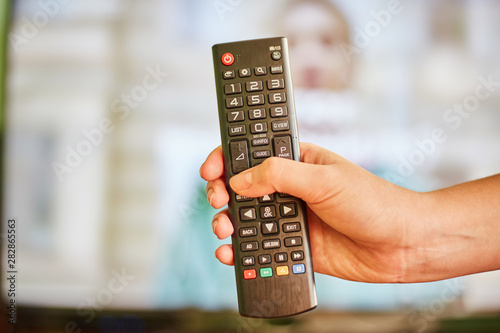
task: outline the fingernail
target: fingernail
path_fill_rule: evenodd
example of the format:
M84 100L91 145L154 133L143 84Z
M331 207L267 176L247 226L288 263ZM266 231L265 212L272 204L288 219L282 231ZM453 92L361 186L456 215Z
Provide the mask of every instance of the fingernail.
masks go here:
M218 219L217 218L213 220L212 223L212 228L214 233L215 233L215 229L218 223Z
M215 191L211 188L210 188L207 193L207 197L210 205L212 205L212 200L215 194Z
M230 185L232 189L236 191L240 190L244 190L250 188L251 186L252 176L252 172L246 171L248 172L243 172L237 175L233 176L230 180Z

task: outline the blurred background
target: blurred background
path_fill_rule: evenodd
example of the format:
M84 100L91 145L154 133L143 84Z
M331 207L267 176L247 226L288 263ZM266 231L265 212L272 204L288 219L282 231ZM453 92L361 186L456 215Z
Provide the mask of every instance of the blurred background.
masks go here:
M356 283L316 274L319 306L314 312L283 320L244 319L238 316L234 270L219 263L212 254L221 243L211 232L211 219L215 211L206 202L204 182L197 172L208 153L220 143L211 50L214 43L283 35L289 39L300 139L327 147L385 179L413 190L428 191L500 172L500 42L500 1L488 0L399 1L259 0L136 0L5 0L1 5L5 44L2 101L3 169L2 220L17 219L17 278L18 330L33 332L341 332L500 332L500 271L437 282L405 285ZM3 282L3 302L8 302Z

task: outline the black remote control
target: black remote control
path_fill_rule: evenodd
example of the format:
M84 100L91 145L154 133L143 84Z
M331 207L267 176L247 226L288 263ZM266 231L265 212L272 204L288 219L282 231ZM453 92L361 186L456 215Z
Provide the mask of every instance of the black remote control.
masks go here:
M306 206L302 200L283 193L274 193L258 198L243 197L233 192L229 186L229 179L236 174L256 165L271 156L300 160L300 154L287 43L286 38L266 38L213 45L213 54L225 172L226 186L230 196L228 207L231 220L235 230L232 237L240 314L247 317L270 318L294 315L316 308L317 302L309 239Z

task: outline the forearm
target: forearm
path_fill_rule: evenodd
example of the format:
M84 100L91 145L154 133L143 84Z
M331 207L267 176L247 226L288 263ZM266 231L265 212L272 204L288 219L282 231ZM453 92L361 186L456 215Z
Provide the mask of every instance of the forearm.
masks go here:
M440 190L427 193L421 193L413 219L409 223L411 224L408 230L413 234L412 241L408 248L408 265L407 282L439 280L452 277L493 270L500 269L500 175L461 184Z

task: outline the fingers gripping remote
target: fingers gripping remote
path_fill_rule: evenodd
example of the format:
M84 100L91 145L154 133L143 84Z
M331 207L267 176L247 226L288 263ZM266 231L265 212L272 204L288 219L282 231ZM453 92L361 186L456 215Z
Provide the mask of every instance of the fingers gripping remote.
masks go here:
M286 38L268 38L213 45L213 54L225 172L226 186L230 196L228 207L231 220L235 229L232 238L240 315L251 317L268 318L288 316L314 309L317 303L309 240L306 206L301 200L283 193L274 193L258 198L244 197L233 192L229 186L229 179L236 174L261 163L270 156L300 160L299 145L287 44Z

